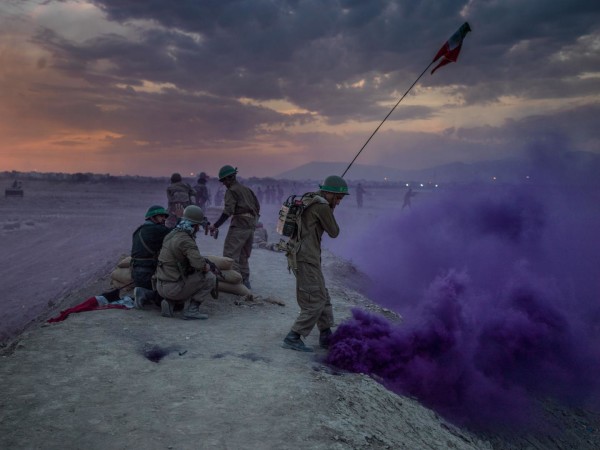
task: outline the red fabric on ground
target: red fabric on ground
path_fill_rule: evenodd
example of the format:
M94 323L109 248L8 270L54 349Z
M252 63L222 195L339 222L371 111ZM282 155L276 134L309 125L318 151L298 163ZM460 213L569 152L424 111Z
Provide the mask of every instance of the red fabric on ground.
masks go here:
M71 308L61 311L57 317L47 320L47 322L52 323L62 321L66 319L71 313L77 313L81 312L97 310L106 309L127 309L127 307L123 305L110 305L100 306L97 301L95 296L86 300L80 304Z

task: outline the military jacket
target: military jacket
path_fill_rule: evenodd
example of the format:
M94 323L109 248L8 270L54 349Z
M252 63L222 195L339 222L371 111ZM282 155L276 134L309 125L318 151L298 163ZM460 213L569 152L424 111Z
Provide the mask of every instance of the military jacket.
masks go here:
M195 190L187 183L181 181L170 184L167 188L167 198L169 203L184 203L191 204L191 197L195 197Z
M312 204L305 209L301 217L300 235L293 237L290 241L300 242L298 248L296 255L296 261L309 263L320 266L321 262L321 242L324 231L332 238L336 238L339 234L339 227L333 213L333 210L323 198L324 203L320 201Z
M195 270L204 271L206 264L205 258L201 255L195 240L188 232L178 229L174 229L165 237L158 259L158 265L156 273L158 280L174 282L184 278Z
M162 246L163 240L171 230L164 225L154 223L150 221L145 221L142 225L135 230L132 237L132 245L131 254L134 266L154 266L157 258Z
M249 188L235 181L226 191L224 199L224 206L223 213L231 217L231 227L250 228L255 227L260 213L260 204L253 191Z

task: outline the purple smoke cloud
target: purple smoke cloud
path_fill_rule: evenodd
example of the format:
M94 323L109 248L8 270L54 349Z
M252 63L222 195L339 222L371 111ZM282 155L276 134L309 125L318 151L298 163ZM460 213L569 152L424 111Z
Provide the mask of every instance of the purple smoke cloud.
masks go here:
M401 314L405 320L396 325L381 317L358 310L353 310L353 318L338 326L326 362L346 370L372 374L393 391L413 396L455 422L482 428L532 425L537 400L552 397L575 406L598 406L600 354L597 350L600 338L600 255L598 189L540 187L530 184L519 186L485 187L450 189L413 205L413 209L381 219L377 226L380 235L348 236L353 245L338 242L335 247L373 280L369 295L374 301Z

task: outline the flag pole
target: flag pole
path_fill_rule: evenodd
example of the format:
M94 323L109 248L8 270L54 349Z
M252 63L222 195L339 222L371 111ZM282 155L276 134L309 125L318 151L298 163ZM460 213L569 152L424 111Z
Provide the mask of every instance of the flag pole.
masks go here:
M410 91L416 84L419 80L431 66L436 61L434 60L428 65L412 84L408 89L402 96L377 127L364 144L344 171L341 176L343 178L357 158L380 128L396 108Z

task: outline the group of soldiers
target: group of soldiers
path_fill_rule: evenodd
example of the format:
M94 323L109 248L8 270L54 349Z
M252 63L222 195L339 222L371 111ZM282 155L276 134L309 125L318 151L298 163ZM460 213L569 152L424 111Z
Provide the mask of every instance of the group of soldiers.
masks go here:
M175 306L182 305L182 319L208 319L207 315L200 311L200 306L210 298L217 298L217 278L218 270L212 262L202 255L196 242L196 236L201 227L214 236L225 222L231 219L224 243L223 256L233 259L233 269L241 274L243 284L251 290L249 260L253 245L255 231L263 228L260 222L260 203L253 191L237 180L238 169L226 164L220 169L218 179L226 189L221 216L212 224L206 219L201 201L196 196L197 191L183 181L180 174L173 174L167 193L169 202L168 209L158 205L150 206L145 215L145 222L133 232L131 269L134 282L134 303L136 308L143 309L152 304L159 306L164 317L173 317ZM301 312L283 341L282 347L305 352L314 351L302 341L316 325L320 333L319 342L321 347L328 348L333 324L332 306L321 268L321 240L324 232L334 239L340 233L333 211L348 193L348 186L340 176L329 176L314 194L310 203L299 218L297 230L286 244L287 265L296 277L296 297ZM199 178L206 182L206 173Z

